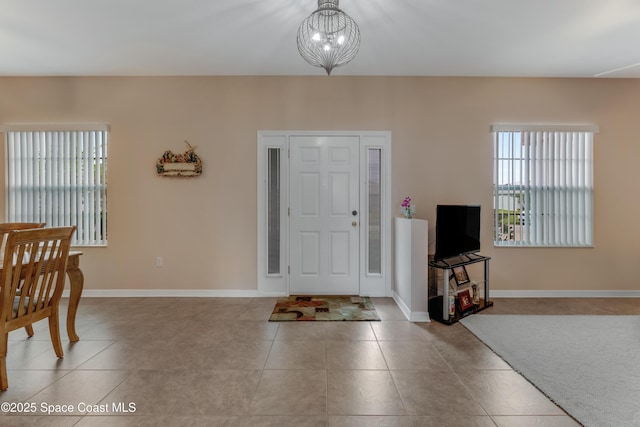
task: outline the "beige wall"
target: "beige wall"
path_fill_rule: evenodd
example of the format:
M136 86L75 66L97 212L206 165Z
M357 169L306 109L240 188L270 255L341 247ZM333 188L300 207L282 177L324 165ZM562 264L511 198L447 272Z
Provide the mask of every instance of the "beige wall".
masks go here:
M109 198L109 247L86 249L82 259L87 289L177 289L256 290L256 134L258 130L391 130L393 145L392 201L398 206L405 195L412 195L418 208L417 217L430 220L432 241L436 203L471 203L483 206L482 253L493 257L490 271L494 290L640 290L637 260L640 253L639 142L640 80L380 77L176 77L0 78L0 123L104 122L111 125L108 172ZM595 247L587 249L495 249L492 244L492 146L489 124L509 122L530 123L594 123L601 128L595 139ZM157 177L153 166L164 150L183 151L186 138L204 161L204 176L187 179ZM164 256L164 268L155 267L156 256Z

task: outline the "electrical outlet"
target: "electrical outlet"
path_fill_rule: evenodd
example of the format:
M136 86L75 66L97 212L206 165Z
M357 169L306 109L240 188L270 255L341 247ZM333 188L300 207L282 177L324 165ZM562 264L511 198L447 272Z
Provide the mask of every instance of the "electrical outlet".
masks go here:
M156 256L156 267L162 267L163 265L163 258L162 256L158 256L157 258Z

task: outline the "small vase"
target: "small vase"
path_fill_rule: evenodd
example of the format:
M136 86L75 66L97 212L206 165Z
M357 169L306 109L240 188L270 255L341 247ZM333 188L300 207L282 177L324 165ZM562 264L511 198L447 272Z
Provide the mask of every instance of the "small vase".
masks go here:
M415 213L415 206L406 206L408 207L402 206L401 208L401 212L406 219L412 219L412 218Z

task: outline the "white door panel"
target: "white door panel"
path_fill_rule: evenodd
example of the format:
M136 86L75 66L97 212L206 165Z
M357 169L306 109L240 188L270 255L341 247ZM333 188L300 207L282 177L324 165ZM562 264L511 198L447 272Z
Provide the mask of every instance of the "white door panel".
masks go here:
M331 276L348 276L350 273L350 257L351 259L349 240L349 232L330 232L330 243L331 265L330 272Z
M298 201L300 209L299 210L300 215L306 217L320 217L320 195L321 191L320 186L320 173L300 173L299 176L300 189L298 197Z
M349 181L350 177L348 173L330 173L329 178L330 186L329 190L331 195L329 200L330 204L329 214L333 217L341 217L348 216L348 212L351 206Z
M303 276L320 276L320 232L300 232L299 236L300 236L300 274Z
M359 231L360 227L359 202L359 137L318 136L290 137L290 294L359 294Z

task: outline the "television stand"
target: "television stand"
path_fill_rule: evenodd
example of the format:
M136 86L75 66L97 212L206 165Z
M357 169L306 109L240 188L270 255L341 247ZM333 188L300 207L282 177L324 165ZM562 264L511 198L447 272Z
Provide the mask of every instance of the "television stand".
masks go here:
M433 268L443 270L443 290L442 295L429 296L429 312L432 318L446 324L453 324L462 318L474 313L481 311L489 307L493 306L493 302L489 299L489 264L490 258L476 253L470 253L461 255L446 259L429 261L429 266ZM450 305L449 301L450 291L449 287L450 271L455 268L473 264L483 262L484 266L484 293L483 297L479 299L478 303L464 310L463 310L455 297L455 308L453 316L450 313ZM454 296L460 292L467 290L471 287L472 283L470 280L469 283L459 287Z

